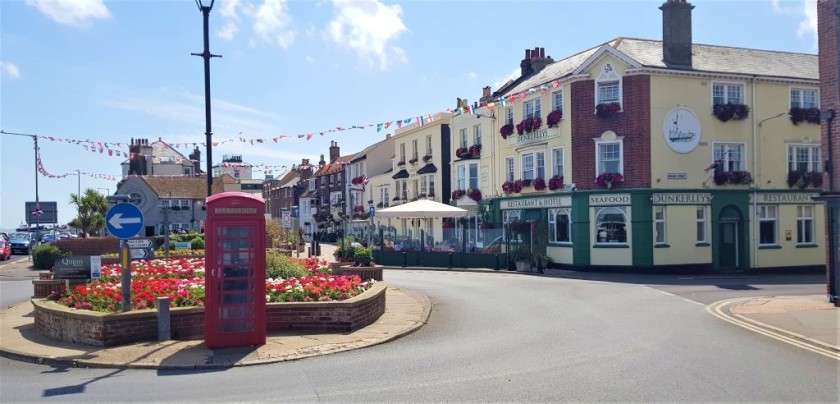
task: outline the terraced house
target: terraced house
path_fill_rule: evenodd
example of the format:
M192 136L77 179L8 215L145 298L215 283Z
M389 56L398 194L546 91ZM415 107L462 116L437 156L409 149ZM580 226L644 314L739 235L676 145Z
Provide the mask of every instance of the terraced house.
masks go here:
M453 190L480 190L480 204L486 205L494 222L501 224L509 240L520 237L510 232L512 224L533 223L530 228L538 235L535 248L559 265L585 269L669 272L824 268L825 260L823 204L812 199L820 192L824 165L820 143L818 62L816 55L693 44L691 26L693 4L675 0L662 3L663 33L662 41L620 37L555 62L542 48L526 50L519 77L491 94L486 91L477 110L485 119L474 114L453 119ZM472 146L482 144L480 155L472 155ZM459 193L458 204L473 204Z

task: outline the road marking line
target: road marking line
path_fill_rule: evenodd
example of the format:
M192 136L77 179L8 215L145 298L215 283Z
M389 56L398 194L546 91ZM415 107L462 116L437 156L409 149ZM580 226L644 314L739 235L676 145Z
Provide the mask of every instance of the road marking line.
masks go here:
M689 299L685 297L681 296L668 292L664 291L648 285L641 285L641 286L658 292L667 295L674 297L676 297L688 302L703 306L705 306L705 304Z
M728 305L737 301L745 299L743 298L735 298L713 303L706 306L706 311L715 316L723 320L774 339L790 344L836 360L840 361L840 354L834 352L820 347L807 344L797 339L773 332L746 322L734 318L724 313L722 309Z

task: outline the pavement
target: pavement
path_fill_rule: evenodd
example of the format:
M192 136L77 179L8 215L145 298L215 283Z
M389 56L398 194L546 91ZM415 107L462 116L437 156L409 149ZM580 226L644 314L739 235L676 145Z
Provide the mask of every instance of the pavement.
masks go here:
M281 333L268 335L266 344L261 346L220 349L207 349L202 340L152 341L105 348L65 342L40 335L34 328L32 305L28 300L0 312L0 356L30 362L62 366L88 367L165 369L202 369L254 365L294 360L367 347L388 342L416 331L427 322L431 309L431 303L428 297L408 289L389 287L386 293L386 311L375 323L353 332L324 334L302 333ZM840 360L840 309L829 303L823 295L804 296L774 296L731 299L710 304L705 308L709 313L725 321L771 338L829 357ZM321 257L331 260L334 247L323 243ZM0 267L0 274L16 266L29 266L30 262L25 260ZM477 269L481 272L511 272ZM470 271L470 269L451 269L458 271Z

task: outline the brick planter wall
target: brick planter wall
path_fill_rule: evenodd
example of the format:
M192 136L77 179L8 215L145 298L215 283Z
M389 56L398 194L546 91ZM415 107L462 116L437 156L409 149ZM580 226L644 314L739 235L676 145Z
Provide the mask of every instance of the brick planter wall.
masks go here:
M32 299L36 330L43 335L69 342L98 346L114 346L137 342L157 340L157 310L147 310L114 314L71 309L51 301L40 299ZM267 333L282 331L319 331L342 332L356 330L374 322L385 312L386 283L376 283L366 292L349 300L337 302L316 302L270 303L266 305L266 317ZM170 308L170 320L173 339L202 339L204 334L204 307Z
M362 281L370 280L383 281L383 267L379 265L376 266L366 267L340 266L332 271L335 276L341 276L358 275Z
M71 253L75 256L89 256L100 255L108 253L117 253L119 250L119 240L112 237L94 237L90 238L63 239L56 241L55 244L60 250Z

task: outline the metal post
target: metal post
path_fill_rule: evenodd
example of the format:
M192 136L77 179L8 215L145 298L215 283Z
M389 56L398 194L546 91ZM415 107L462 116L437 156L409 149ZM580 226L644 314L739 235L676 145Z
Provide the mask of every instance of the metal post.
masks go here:
M170 250L170 239L169 235L170 235L168 224L169 224L168 219L168 214L169 208L163 207L164 215L164 258L169 258ZM168 202L171 203L171 200Z
M195 56L201 56L204 60L205 92L206 136L206 141L207 159L206 163L207 177L207 196L210 196L212 192L212 139L211 116L210 79L210 58L215 57L222 57L219 55L214 55L209 52L209 14L215 0L211 0L208 6L203 5L197 0L199 8L203 15L203 40L204 50L201 54L195 53L191 54Z
M77 173L77 194L81 199L80 182L80 170L78 169L76 169Z
M169 297L157 297L157 319L158 341L166 341L170 340L171 336L170 307Z
M122 287L122 312L126 312L130 311L131 295L131 278L129 256L128 246L126 240L120 240L120 256L122 280L121 289Z
M40 210L39 197L38 175L39 161L39 151L38 140L37 136L33 136L35 153L35 193L36 191L35 199L36 205L35 203L36 210ZM36 227L36 241L40 241L40 215L35 215ZM30 243L30 255L32 252L32 246Z

